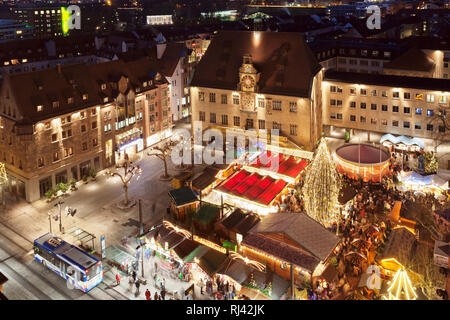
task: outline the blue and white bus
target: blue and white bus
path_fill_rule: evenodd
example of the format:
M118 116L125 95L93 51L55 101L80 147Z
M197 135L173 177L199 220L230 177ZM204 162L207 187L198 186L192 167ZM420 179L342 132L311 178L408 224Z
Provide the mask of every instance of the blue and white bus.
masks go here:
M36 260L62 277L67 280L67 284L69 288L76 288L81 290L87 292L103 281L102 262L96 258L92 256L75 246L68 243L51 233L47 233L34 241L34 256Z

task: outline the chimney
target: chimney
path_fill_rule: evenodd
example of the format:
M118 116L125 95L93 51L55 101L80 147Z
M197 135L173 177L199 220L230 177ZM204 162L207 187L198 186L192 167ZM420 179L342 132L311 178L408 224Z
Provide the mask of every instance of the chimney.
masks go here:
M161 59L164 53L167 46L168 45L164 42L165 43L158 43L156 44L157 50L157 58L158 60Z

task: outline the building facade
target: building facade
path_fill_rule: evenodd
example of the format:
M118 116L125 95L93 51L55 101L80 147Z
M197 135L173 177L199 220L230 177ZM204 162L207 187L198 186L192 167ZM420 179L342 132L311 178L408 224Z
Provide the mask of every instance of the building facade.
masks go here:
M192 120L204 122L203 130L208 127L233 128L237 132L252 129L263 135L270 133L270 129L278 129L281 136L299 146L310 150L321 135L322 122L321 109L321 89L322 74L320 66L302 38L301 34L295 33L249 32L232 32L224 31L218 33L212 40L210 46L197 66L191 85Z
M46 192L61 182L67 183L71 179L79 180L84 176L88 176L91 169L98 171L114 164L128 154L133 154L171 135L171 118L169 85L162 75L154 71L147 59L126 63L120 60L89 66L81 65L50 69L5 77L0 94L1 116L0 139L1 161L5 163L9 180L9 190L28 201L34 201L44 196ZM23 95L25 89L29 94Z

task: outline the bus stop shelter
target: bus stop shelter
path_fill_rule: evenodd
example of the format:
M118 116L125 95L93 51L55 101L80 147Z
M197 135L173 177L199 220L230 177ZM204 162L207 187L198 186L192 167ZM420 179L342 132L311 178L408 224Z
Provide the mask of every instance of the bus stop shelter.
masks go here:
M76 226L74 226L67 230L68 235L69 234L75 239L81 243L81 247L85 249L91 249L91 251L94 251L95 247L95 241L94 241L96 237L92 234ZM92 241L92 248L91 248L86 244L90 241Z

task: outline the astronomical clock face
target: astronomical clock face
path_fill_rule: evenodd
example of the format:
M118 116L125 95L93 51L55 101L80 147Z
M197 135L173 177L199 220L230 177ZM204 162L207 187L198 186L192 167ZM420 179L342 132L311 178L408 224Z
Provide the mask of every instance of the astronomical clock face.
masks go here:
M255 83L255 82L254 78L248 75L246 75L242 77L242 84L245 89L252 89L254 87Z
M242 108L242 110L247 111L254 111L254 100L252 95L250 94L243 94L241 98Z

